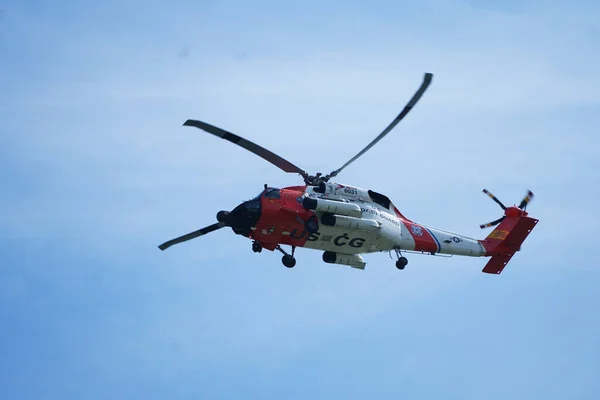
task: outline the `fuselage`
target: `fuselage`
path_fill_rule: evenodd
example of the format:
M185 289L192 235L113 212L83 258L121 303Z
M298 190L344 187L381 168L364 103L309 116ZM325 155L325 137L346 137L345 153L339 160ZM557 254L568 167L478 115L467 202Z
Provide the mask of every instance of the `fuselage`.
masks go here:
M239 206L240 209L247 209L245 218L247 222L246 226L233 228L235 232L254 240L266 249L273 250L279 245L302 247L345 255L351 255L396 250L407 250L435 254L452 254L468 256L483 256L487 252L479 240L421 225L405 218L387 196L373 191L346 185L329 182L319 187L309 186L298 186L282 188L267 188L255 198ZM307 223L311 218L319 223L316 230L307 229Z

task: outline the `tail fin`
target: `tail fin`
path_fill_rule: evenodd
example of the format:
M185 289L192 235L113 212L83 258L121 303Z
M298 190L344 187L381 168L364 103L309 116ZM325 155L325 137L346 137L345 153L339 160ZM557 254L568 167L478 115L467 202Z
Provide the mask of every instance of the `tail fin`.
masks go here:
M485 256L491 256L491 258L481 272L492 274L500 274L515 253L520 250L522 244L539 221L530 217L524 209L533 196L533 193L529 192L519 206L505 207L490 193L485 190L483 191L494 199L505 210L505 215L500 219L489 224L485 224L481 226L482 228L500 223L485 239L480 241L486 251Z

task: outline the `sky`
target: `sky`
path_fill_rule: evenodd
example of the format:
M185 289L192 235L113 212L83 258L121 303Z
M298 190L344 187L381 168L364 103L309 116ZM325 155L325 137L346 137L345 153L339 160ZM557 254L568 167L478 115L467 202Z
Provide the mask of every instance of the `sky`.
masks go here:
M8 0L0 4L0 399L214 399L227 398L296 399L366 398L473 399L596 399L600 390L600 265L597 254L600 93L600 4L590 1L497 1L475 0L281 2L277 1L71 1ZM265 183L279 187L301 184L298 175L286 174L252 154L182 123L189 118L204 120L259 143L309 171L328 173L354 155L392 120L416 90L425 72L434 73L433 83L412 113L389 135L341 174L337 181L386 193L407 217L424 224L478 238L487 235L478 225L500 217L502 210L480 191L489 189L507 204L518 203L529 188L537 195L527 210L541 221L501 275L482 274L485 258L410 256L407 268L399 272L387 253L367 254L365 271L323 263L318 251L298 249L296 268L284 268L280 253L252 253L251 242L225 229L161 252L157 244L215 222L215 215L257 195Z

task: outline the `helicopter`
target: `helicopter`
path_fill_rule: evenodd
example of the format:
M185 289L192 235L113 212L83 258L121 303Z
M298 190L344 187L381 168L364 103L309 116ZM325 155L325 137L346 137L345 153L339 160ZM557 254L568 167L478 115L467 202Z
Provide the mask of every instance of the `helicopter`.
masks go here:
M406 218L386 194L331 180L386 136L414 107L430 85L434 74L425 73L422 83L411 99L391 123L363 149L339 168L325 175L318 173L312 175L280 156L238 135L201 121L189 119L182 125L197 128L241 147L264 159L287 173L300 174L305 184L280 188L265 186L259 194L229 211L219 211L216 215L216 223L166 242L158 246L162 252L171 246L194 239L229 226L234 233L251 240L253 252L260 253L264 250L282 252L282 264L290 269L296 265L295 250L299 247L321 251L324 263L344 265L364 271L366 263L362 255L378 252L395 252L395 266L401 271L409 264L405 254L423 254L439 256L491 257L481 272L492 274L500 274L539 221L529 216L526 207L535 195L529 190L519 204L508 207L486 189L482 191L500 206L504 215L492 222L480 225L482 229L496 226L485 238L480 240L423 225ZM288 253L283 246L292 248Z

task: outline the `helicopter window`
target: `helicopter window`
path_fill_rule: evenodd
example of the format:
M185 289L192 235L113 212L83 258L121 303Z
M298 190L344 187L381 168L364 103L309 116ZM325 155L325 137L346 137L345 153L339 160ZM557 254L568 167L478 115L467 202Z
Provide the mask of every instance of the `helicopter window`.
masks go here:
M259 194L247 201L260 200L261 196L263 195L264 191L261 191Z
M255 198L255 199L248 201L244 203L247 210L252 212L255 211L259 211L261 205L260 200L259 198Z
M368 193L371 198L375 203L380 205L386 209L390 209L391 200L386 196L380 193L375 192L369 189Z
M267 188L265 192L265 198L272 199L280 199L281 196L280 189L274 188Z

